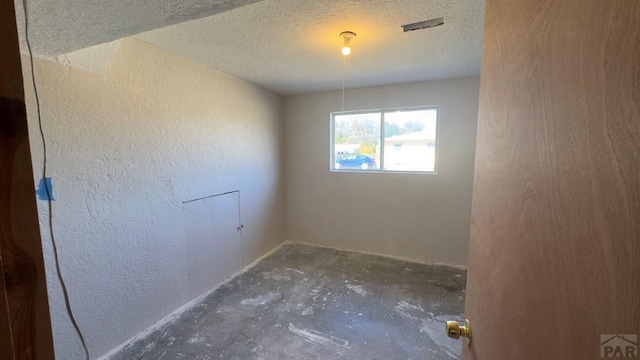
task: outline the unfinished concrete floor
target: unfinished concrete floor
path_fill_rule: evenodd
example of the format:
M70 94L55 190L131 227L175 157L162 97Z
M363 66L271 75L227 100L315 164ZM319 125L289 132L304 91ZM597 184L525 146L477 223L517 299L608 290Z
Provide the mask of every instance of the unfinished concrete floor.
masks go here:
M446 338L444 320L462 320L466 274L464 270L450 267L409 262L379 256L299 244L288 244L253 267L226 283L177 319L161 327L146 337L126 347L112 358L116 360L151 359L223 359L236 360L317 359L364 359L398 360L419 359L458 359L463 342Z

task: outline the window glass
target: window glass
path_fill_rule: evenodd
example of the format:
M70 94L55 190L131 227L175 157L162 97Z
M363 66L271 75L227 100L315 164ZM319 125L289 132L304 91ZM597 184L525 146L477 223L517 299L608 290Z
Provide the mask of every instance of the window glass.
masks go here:
M334 115L334 169L339 170L375 170L379 169L379 154L381 123L381 113L363 113L359 114Z
M421 108L350 112L332 114L332 160L331 171L353 171L376 172L382 171L399 172L436 172L436 162L438 109L434 107Z
M384 156L384 170L403 171L418 171L431 172L435 171L435 156L437 113L435 109L418 111L401 111L384 113L384 145L385 149Z

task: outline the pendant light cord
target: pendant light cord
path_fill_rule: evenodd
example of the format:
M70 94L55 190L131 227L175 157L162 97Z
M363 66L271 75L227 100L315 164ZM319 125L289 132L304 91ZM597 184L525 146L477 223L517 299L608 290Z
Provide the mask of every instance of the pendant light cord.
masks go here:
M342 79L342 112L344 112L345 98L345 80L346 64L346 60L347 56L345 55L343 55L343 60Z
M62 289L63 296L67 313L72 324L81 342L84 352L86 360L90 360L90 356L87 344L73 313L70 302L67 287L61 272L59 256L53 228L52 197L48 182L46 181L47 171L47 152L46 141L43 129L40 105L35 76L33 54L29 38L29 25L27 5L27 0L22 1L24 15L25 39L29 55L31 75L31 79L33 87L37 113L38 127L42 142L43 151L42 181L47 197L48 221L48 229L53 250L56 274Z

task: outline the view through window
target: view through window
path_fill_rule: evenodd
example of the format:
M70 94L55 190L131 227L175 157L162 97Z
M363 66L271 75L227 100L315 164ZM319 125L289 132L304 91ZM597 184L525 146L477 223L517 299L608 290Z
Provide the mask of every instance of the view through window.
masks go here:
M438 110L435 106L427 108L418 108L332 113L332 171L374 171L417 172L436 172L436 150Z

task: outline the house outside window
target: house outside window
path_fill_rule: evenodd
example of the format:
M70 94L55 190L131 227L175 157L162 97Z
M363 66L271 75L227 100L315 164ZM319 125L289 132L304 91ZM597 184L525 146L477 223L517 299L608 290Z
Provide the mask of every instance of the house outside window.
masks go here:
M410 108L341 112L331 113L331 171L343 172L347 171L368 172L436 173L438 112L438 107L422 107L420 108Z

